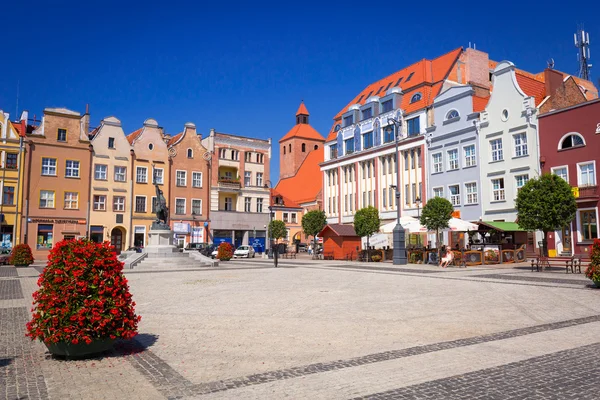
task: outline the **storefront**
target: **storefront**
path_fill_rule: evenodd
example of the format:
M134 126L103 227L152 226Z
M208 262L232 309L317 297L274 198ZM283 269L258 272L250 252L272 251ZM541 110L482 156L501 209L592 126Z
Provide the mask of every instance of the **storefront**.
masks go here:
M35 258L40 259L45 259L49 250L58 242L64 239L74 239L87 236L86 231L86 220L82 220L37 218L30 218L27 225L26 242L30 245Z
M146 226L134 226L134 246L137 247L145 247L146 241Z

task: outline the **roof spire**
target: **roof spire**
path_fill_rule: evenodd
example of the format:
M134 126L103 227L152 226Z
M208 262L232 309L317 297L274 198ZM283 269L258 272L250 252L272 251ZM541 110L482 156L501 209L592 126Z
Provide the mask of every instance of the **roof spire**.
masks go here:
M296 114L296 123L297 125L302 123L304 124L308 124L309 122L309 113L305 105L304 104L303 100L302 100Z

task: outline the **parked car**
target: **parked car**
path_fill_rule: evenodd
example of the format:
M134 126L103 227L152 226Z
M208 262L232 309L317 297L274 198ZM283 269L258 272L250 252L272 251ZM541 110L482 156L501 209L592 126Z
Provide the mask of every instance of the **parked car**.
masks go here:
M242 245L235 250L233 255L235 259L236 258L240 257L253 258L255 257L255 251L253 247L248 245Z
M10 254L3 253L1 254L0 255L0 265L5 265L9 264L9 262Z
M217 250L218 246L217 246L213 244L206 244L208 245L198 251L201 252L199 253L206 257L209 257L214 258L212 254Z
M299 243L298 246L298 252L307 252L308 246L306 243Z
M199 251L200 251L207 246L208 246L208 243L188 243L188 244L183 250L184 252Z

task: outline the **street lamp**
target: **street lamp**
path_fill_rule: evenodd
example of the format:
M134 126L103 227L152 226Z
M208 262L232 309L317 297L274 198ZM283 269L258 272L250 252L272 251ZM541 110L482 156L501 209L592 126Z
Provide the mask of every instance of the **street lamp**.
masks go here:
M397 219L397 223L393 231L393 265L407 265L406 250L405 231L400 222L400 180L399 167L400 163L399 150L399 141L402 124L402 122L392 118L388 118L388 124L394 126L395 130L395 138L396 172L397 177L396 182L396 197Z
M419 223L420 223L420 205L421 201L420 197L416 197L415 202L417 206L417 210ZM417 235L417 247L420 247L420 231Z

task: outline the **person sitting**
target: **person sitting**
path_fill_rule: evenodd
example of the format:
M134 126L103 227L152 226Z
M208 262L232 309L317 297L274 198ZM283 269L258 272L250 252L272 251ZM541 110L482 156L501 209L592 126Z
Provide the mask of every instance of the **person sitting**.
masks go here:
M451 251L446 251L444 255L442 256L440 266L443 268L445 268L453 261L454 257L453 252ZM446 249L442 250L445 251L445 250Z

